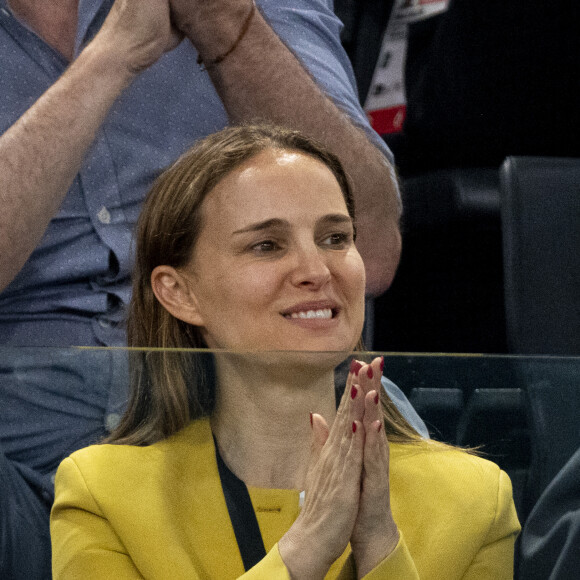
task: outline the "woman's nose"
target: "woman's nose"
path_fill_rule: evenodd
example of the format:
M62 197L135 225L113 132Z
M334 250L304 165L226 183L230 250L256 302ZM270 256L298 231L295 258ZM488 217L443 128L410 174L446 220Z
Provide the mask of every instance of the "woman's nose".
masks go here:
M311 286L316 289L324 285L331 278L331 273L323 252L317 246L298 249L294 258L295 262L292 272L292 281L294 285L305 286Z

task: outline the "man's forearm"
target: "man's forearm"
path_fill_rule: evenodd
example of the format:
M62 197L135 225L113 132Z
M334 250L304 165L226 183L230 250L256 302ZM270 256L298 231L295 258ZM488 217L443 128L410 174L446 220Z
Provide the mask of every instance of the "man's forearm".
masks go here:
M51 219L57 211L81 166L84 157L113 102L128 82L121 74L110 74L115 64L88 47L62 76L0 139L0 289L4 288L18 272L39 242Z
M21 118L0 137L0 290L6 287L22 267L39 242L50 221L57 211L80 168L84 158L115 100L140 72L154 63L166 51L177 45L179 38L171 27L168 0L126 0L114 4L103 26L98 34L53 86L49 88Z
M319 88L310 75L292 53L281 41L257 10L245 34L233 52L218 65L208 70L232 122L260 119L282 124L298 129L320 140L339 156L352 180L356 201L358 236L357 245L363 257L367 271L367 293L376 295L384 291L392 281L399 260L401 243L398 222L400 209L395 174L387 159L350 120ZM199 26L186 32L199 51L204 61L210 63L235 41L250 6L249 2L243 2L233 25L223 14L220 19L220 31L216 22L207 22L205 26L206 33L201 34Z

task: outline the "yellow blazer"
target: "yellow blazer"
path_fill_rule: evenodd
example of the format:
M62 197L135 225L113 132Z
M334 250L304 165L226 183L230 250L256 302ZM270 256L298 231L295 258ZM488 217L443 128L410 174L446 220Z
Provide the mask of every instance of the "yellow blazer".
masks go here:
M268 554L262 561L245 574L219 480L213 440L208 420L198 420L168 439L147 447L112 445L95 445L76 452L62 462L57 473L55 488L56 497L51 516L54 579L61 579L217 579L237 578L243 575L245 579L290 579L277 548L277 542L293 523L299 512L297 491L248 488ZM427 442L422 445L391 445L391 491L393 515L402 535L395 551L364 578L371 579L474 579L499 580L512 578L514 541L520 529L513 502L510 479L494 463L458 450L442 450ZM348 548L327 574L327 578L356 578L352 557Z

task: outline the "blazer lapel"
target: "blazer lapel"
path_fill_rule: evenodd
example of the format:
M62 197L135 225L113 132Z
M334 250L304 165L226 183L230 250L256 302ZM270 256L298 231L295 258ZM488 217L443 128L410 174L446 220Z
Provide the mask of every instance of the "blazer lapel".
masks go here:
M244 574L244 568L222 490L215 454L215 448L208 419L201 419L194 422L178 434L170 447L175 470L174 473L182 474L180 485L173 486L173 492L181 495L180 505L184 506L183 514L176 514L181 522L185 548L198 561L192 562L195 570L210 578L236 578Z

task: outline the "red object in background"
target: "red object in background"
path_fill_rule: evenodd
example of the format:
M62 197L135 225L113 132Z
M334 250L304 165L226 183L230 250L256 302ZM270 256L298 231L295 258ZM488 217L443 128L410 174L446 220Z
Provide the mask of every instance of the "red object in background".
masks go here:
M368 112L367 115L374 130L381 135L397 133L401 132L406 114L406 106L404 105L397 106Z

